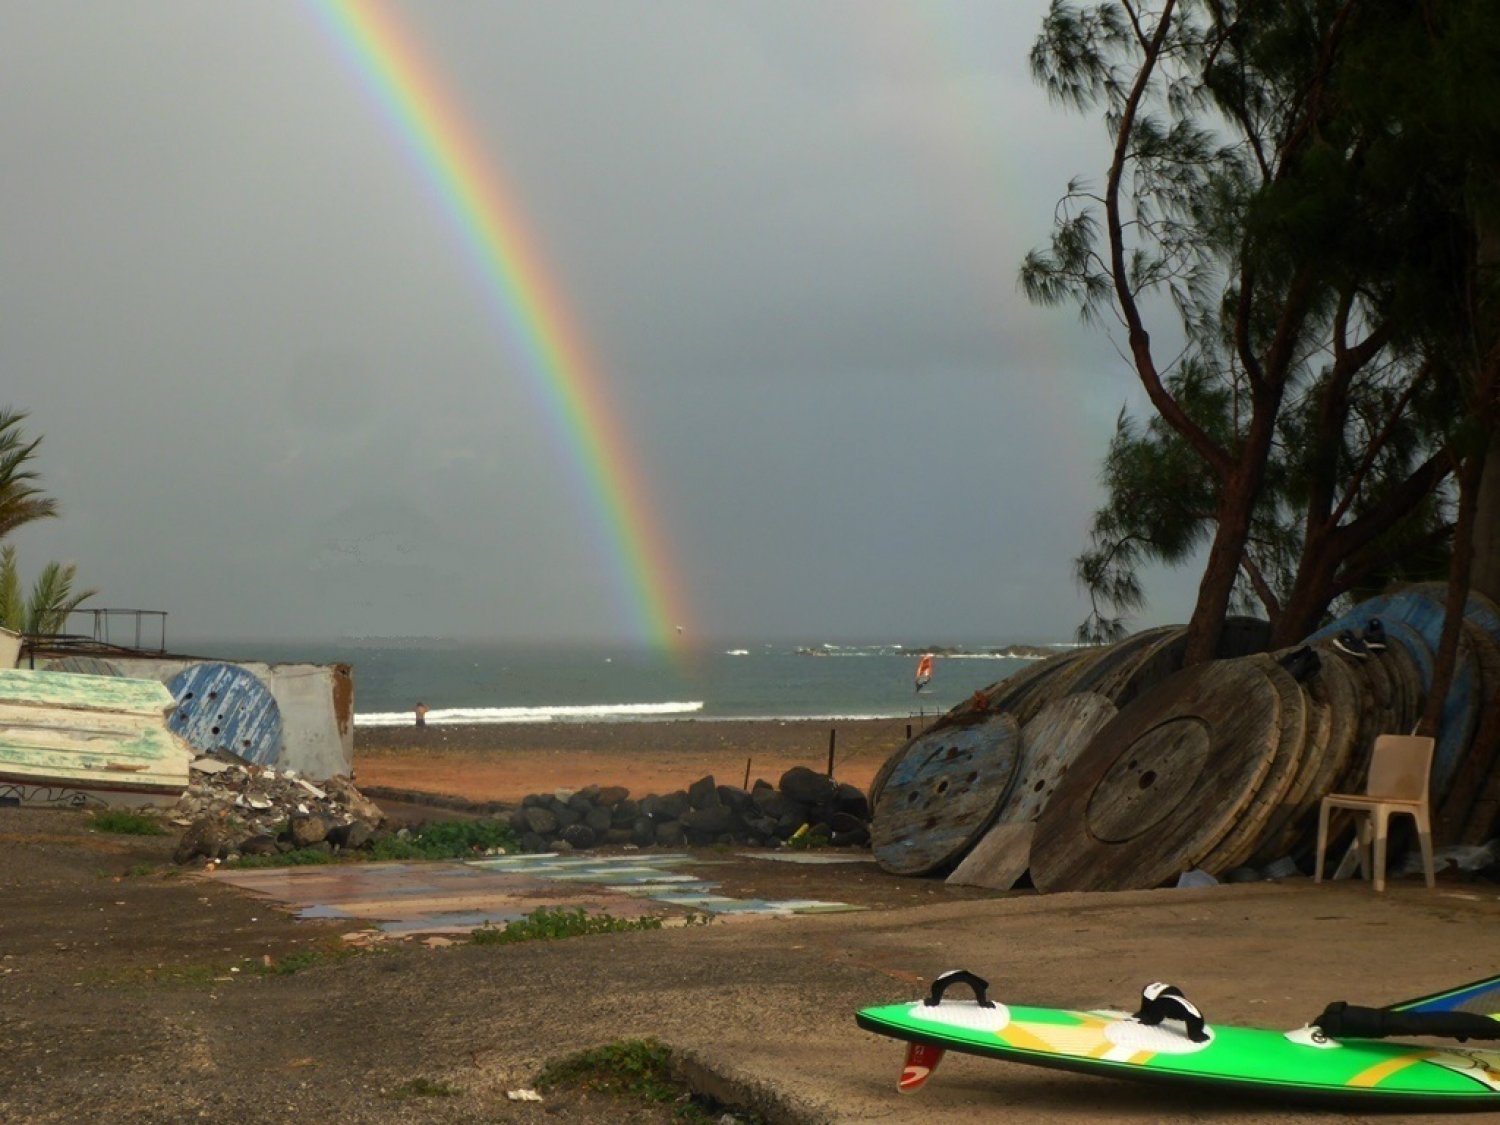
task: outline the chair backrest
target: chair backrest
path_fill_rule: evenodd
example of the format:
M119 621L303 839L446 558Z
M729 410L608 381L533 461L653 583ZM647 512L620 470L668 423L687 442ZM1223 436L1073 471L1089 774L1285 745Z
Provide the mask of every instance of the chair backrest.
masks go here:
M1429 796L1430 776L1435 740L1428 736L1384 734L1377 736L1373 748L1366 789L1368 796L1411 801L1426 801Z

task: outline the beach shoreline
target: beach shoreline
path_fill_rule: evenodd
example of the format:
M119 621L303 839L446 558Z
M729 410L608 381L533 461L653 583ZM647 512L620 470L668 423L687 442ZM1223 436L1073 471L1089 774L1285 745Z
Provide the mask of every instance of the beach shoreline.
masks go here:
M832 739L833 777L865 790L888 756L922 728L917 719L893 718L828 720L693 720L471 724L356 728L353 766L355 785L483 802L517 803L527 794L595 785L624 785L634 796L670 792L711 774L718 784L743 785L761 778L775 784L786 770L799 765L825 773Z

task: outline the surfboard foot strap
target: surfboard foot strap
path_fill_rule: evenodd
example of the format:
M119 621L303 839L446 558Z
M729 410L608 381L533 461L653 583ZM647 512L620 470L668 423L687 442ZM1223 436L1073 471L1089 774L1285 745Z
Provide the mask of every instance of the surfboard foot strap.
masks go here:
M1209 1037L1205 1029L1205 1019L1197 1007L1187 1000L1180 988L1161 982L1155 982L1143 989L1140 1009L1133 1017L1145 1026L1156 1026L1167 1019L1177 1020L1185 1025L1188 1038L1193 1042L1205 1042Z
M941 1001L946 990L954 984L965 984L971 988L980 1007L991 1008L996 1005L987 998L988 982L966 969L945 971L933 980L929 995L922 1003L927 1007L937 1006Z

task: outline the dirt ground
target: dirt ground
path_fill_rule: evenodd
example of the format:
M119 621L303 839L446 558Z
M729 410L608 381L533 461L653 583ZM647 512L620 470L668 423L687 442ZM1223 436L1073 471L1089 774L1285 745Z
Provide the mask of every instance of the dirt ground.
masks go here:
M343 920L298 920L272 904L171 865L175 837L126 836L94 832L85 813L0 807L0 1121L80 1121L101 1110L114 1120L177 1121L201 1115L218 1120L288 1120L309 1115L344 1121L675 1121L670 1108L624 1112L616 1102L580 1095L550 1096L544 1109L492 1097L478 1117L438 1099L401 1100L392 1091L436 1072L413 1041L415 1030L361 1025L358 999L319 999L332 976L353 967L347 937L366 928ZM985 897L988 892L890 876L872 864L811 866L751 861L717 849L702 853L723 893L744 897L828 899L882 910ZM362 958L378 961L371 985L400 989L410 962L442 956L418 942L395 941ZM222 1088L229 1075L258 1057L288 1072L268 1084L235 1073L233 1091ZM446 819L451 812L419 804L393 804L399 824ZM442 1007L442 992L491 987L484 970L477 979L461 974L434 996L410 997ZM279 976L267 967L302 959L319 963L295 975ZM581 1043L538 1053L524 1078L548 1059L595 1044ZM349 1087L363 1087L358 1111L349 1106ZM225 1048L236 1058L233 1069L215 1060ZM247 1039L223 1043L230 1026ZM251 1113L242 1117L246 1097L256 1099Z
M673 792L711 773L719 784L743 785L747 777L776 783L787 769L798 765L826 772L832 735L836 778L866 789L884 760L908 739L907 720L773 721L681 721L674 722L501 724L482 726L381 727L355 730L354 778L359 787L459 796L478 802L517 802L527 794L595 784L628 786L634 795Z
M699 1083L780 1123L877 1122L956 1125L974 1120L1097 1122L1187 1120L1255 1125L1441 1119L1349 1116L1135 1086L956 1056L917 1099L893 1094L900 1048L852 1025L858 1007L916 997L938 971L965 966L991 977L998 995L1069 1008L1126 1004L1149 979L1179 982L1213 1019L1263 1026L1295 1027L1333 999L1382 1004L1496 972L1500 887L1444 877L1435 893L1400 879L1383 896L1355 883L1314 886L1308 881L1110 895L992 896L887 876L871 867L810 868L747 860L714 870L728 892L750 896L838 898L872 907L861 913L756 920L498 947L400 942L362 953L345 950L349 921L296 921L265 900L169 865L174 839L101 835L79 812L0 809L0 1122L336 1121L341 1122L670 1122L669 1107L628 1113L609 1101L577 1095L549 1095L541 1104L509 1101L550 1059L626 1037L657 1036L694 1069ZM309 963L297 973L266 972L267 964ZM421 1090L451 1090L451 1096L406 1096Z

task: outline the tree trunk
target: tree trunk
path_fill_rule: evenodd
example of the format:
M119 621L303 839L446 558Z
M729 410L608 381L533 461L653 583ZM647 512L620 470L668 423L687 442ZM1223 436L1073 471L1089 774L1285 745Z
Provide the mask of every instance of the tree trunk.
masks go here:
M1205 662L1215 658L1240 564L1249 535L1253 500L1258 490L1261 473L1242 465L1225 481L1217 516L1217 527L1185 639L1184 666Z
M1307 536L1293 587L1282 603L1281 612L1272 623L1270 648L1277 649L1296 644L1316 629L1332 597L1333 582L1341 558L1331 548L1326 536L1313 531Z
M1500 604L1500 429L1491 433L1484 469L1480 479L1474 519L1472 571L1469 588Z

